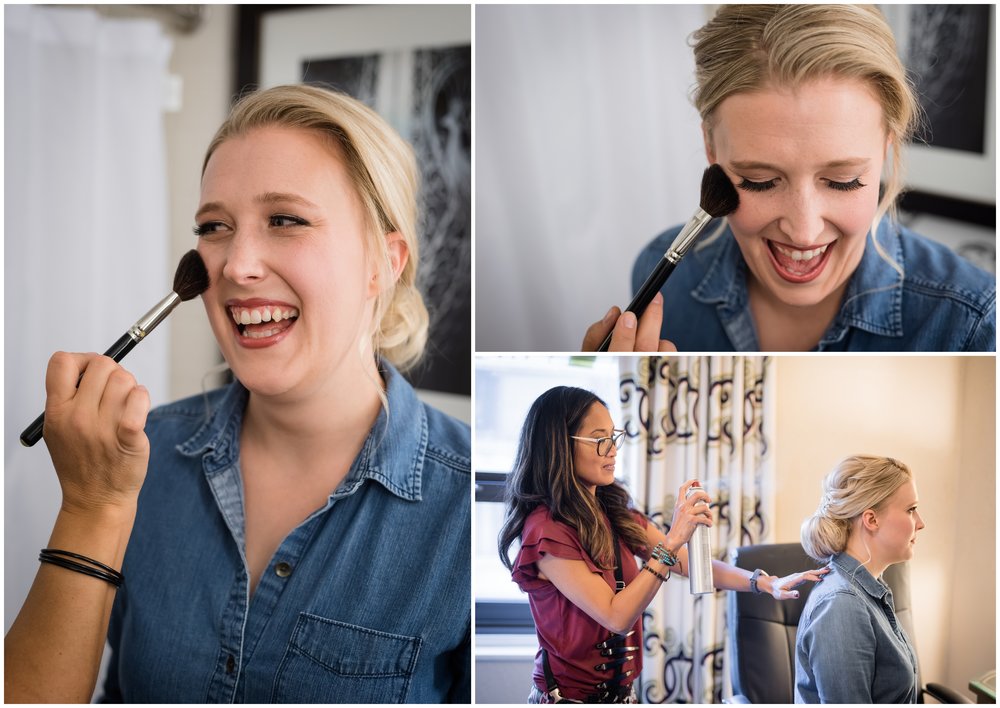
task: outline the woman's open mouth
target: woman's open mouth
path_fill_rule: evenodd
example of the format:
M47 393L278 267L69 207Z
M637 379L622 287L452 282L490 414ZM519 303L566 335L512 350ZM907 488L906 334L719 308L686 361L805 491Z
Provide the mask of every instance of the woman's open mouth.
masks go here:
M233 305L227 307L233 321L239 343L245 347L256 348L270 346L283 339L296 322L299 315L297 308L285 305L264 305L252 307Z
M787 281L795 283L808 283L819 276L828 260L830 254L836 245L836 241L810 249L800 249L777 243L769 239L765 239L772 264L779 276Z

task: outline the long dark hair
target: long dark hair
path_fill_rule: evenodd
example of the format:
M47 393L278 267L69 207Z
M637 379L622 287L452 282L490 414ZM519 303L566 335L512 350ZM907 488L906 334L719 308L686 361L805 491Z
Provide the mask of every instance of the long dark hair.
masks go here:
M532 404L522 428L513 470L508 477L505 499L506 513L498 541L498 550L502 561L509 570L514 566L507 553L514 541L520 538L527 516L540 505L547 505L553 518L575 528L582 545L595 564L603 568L614 568L615 560L612 538L601 512L607 515L615 532L631 548L638 551L647 545L645 533L630 511L630 495L618 482L596 488L596 495L591 495L575 474L571 435L579 434L579 427L590 408L596 403L608 407L601 399L591 392L580 388L560 386L546 391Z

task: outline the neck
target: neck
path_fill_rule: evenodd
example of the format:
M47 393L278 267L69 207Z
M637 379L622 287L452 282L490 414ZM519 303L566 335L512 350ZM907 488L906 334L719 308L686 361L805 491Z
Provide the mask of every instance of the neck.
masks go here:
M873 545L872 539L863 540L858 534L852 534L849 539L845 552L859 562L863 564L868 571L873 577L879 578L890 564L880 557Z
M341 366L317 386L309 387L305 392L293 391L271 396L251 392L244 416L242 434L243 439L252 438L257 448L265 450L277 458L305 461L340 457L343 451L358 451L382 409L378 391L385 388L373 357L355 366Z
M835 318L846 290L846 283L819 303L807 306L796 306L787 304L771 294L748 272L748 294L751 313L758 335L761 351L807 351L814 348Z

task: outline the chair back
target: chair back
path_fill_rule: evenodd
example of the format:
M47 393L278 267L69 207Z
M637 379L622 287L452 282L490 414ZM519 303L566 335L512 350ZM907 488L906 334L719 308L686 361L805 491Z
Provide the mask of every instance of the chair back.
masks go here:
M778 601L768 595L756 595L744 592L728 592L727 630L731 651L733 693L744 697L752 703L771 703L786 704L794 702L795 650L798 623L814 583L806 583L798 587L799 599ZM783 576L821 566L807 555L799 543L741 546L730 553L730 562L737 567L751 571L761 568L771 575ZM904 563L890 566L882 577L892 589L897 617L913 643L914 638L908 566Z

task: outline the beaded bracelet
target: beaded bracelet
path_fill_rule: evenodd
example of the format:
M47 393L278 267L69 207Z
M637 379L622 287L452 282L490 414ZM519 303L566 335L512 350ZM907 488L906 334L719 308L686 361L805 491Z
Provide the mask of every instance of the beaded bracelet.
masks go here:
M669 578L671 572L668 567L668 572L667 576L662 575L662 574L655 570L647 563L643 563L642 570L648 571L656 577L663 582L666 582Z
M651 558L660 562L669 567L673 566L677 563L678 559L676 555L670 551L660 542L652 550L650 554Z
M38 558L40 562L47 563L103 580L117 588L121 587L124 581L123 575L118 571L98 561L82 555L67 551L47 548L41 550Z

